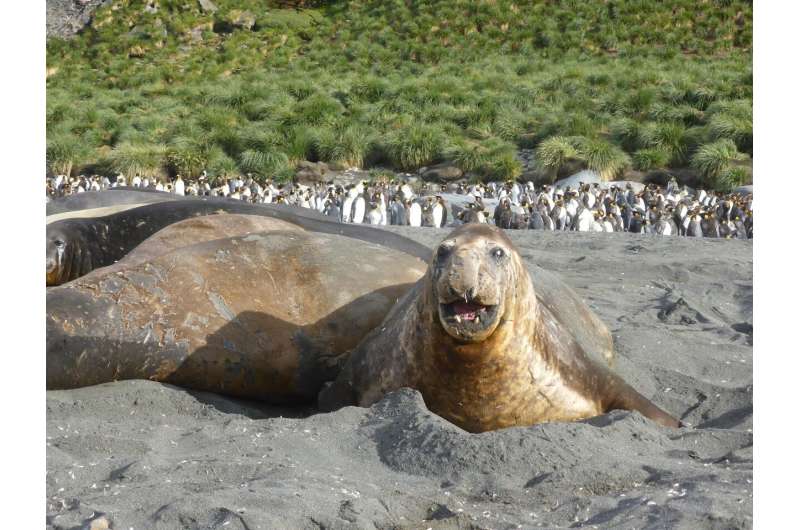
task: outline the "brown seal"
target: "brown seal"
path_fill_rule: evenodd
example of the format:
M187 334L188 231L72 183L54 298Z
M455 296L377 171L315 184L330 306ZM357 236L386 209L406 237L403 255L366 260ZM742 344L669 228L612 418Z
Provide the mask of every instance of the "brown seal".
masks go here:
M190 218L170 225L155 233L135 248L120 262L105 268L106 272L122 268L128 268L135 264L142 263L180 248L214 240L259 233L263 233L279 231L290 232L304 232L303 228L288 222L273 218L254 215L221 213L212 215Z
M576 420L595 416L614 409L635 410L665 426L677 427L680 423L629 386L598 357L589 357L562 322L545 306L537 302L534 285L516 249L502 230L485 224L466 224L455 230L438 247L425 275L353 352L336 381L322 392L318 403L325 411L351 404L369 406L391 391L407 386L419 390L430 410L468 431L475 432L547 422Z
M336 377L342 356L353 350L364 336L373 329L424 273L425 262L408 254L382 246L383 234L376 229L374 243L331 234L319 234L294 228L212 240L178 248L140 261L135 252L116 264L93 271L69 283L46 290L47 389L66 389L126 379L151 379L188 388L277 403L313 403L323 383ZM166 232L181 240L178 231L225 220L209 216Z

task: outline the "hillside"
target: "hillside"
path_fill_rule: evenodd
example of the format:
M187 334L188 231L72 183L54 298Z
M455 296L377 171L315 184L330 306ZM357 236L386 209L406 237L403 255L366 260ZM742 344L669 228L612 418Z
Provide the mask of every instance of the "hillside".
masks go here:
M572 162L597 169L610 177L628 170L693 167L713 185L723 188L750 178L740 161L752 155L752 4L740 1L638 0L594 2L564 1L376 1L300 2L155 0L142 1L115 0L94 11L89 24L72 39L49 38L47 48L47 157L52 169L195 174L205 168L215 176L245 172L289 178L298 160L323 160L343 165L410 170L447 158L477 178L515 178L523 171L514 153L520 148L535 148L539 174L550 177Z

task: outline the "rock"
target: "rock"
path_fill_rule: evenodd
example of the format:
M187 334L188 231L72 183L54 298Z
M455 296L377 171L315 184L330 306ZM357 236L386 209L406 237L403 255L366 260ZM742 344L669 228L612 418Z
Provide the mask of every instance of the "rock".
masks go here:
M603 182L599 174L595 171L586 169L578 172L564 179L557 181L554 186L557 188L565 188L568 186L575 190L581 182L588 184L599 183Z
M219 8L210 0L199 0L199 3L202 10L207 13L215 13Z
M130 58L139 58L144 57L145 53L145 49L141 46L137 45L132 47L131 47L128 54Z
M318 162L302 161L298 163L295 178L298 182L322 182L325 174L329 172L329 166L323 162Z
M109 530L111 527L111 523L106 516L101 516L94 519L89 523L89 530Z
M533 183L538 186L545 184L550 184L552 181L548 177L548 176L537 169L532 167L523 171L517 179L520 182L524 183L529 181Z
M255 15L248 11L244 10L231 10L227 18L228 22L234 27L247 30L251 30L255 24L256 20Z
M209 22L206 22L195 27L191 29L189 33L192 40L196 42L199 42L203 40L202 35L204 31L213 31L213 23Z
M604 189L608 189L612 186L616 186L618 188L625 189L629 184L635 193L639 193L645 189L645 185L639 182L627 180L618 180L614 181L605 182L600 184L600 188Z
M449 162L444 162L425 169L425 171L421 174L423 181L444 182L448 182L460 179L463 175L463 171L455 165Z
M96 9L110 2L110 0L47 0L46 5L46 35L48 38L52 37L69 38L73 36L86 26L90 22L92 15Z
M154 14L158 12L158 4L155 0L151 0L146 3L144 10L147 13Z

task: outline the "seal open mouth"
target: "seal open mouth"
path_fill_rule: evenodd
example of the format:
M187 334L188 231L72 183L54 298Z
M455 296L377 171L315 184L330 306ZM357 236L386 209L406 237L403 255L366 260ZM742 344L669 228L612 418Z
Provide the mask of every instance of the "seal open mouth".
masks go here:
M445 330L456 338L466 339L484 332L491 327L496 321L498 310L496 305L484 305L473 301L469 302L460 300L455 302L439 304L439 312L440 320Z

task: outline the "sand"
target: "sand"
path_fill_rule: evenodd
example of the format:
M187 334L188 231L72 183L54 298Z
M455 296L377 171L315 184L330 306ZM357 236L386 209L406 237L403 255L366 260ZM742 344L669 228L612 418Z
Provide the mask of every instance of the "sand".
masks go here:
M589 303L614 333L618 372L639 391L693 427L676 430L660 427L636 413L616 412L581 422L542 425L469 435L428 411L419 393L406 389L389 395L370 409L350 407L330 414L264 406L145 381L127 381L74 390L47 392L47 528L168 528L213 529L532 528L752 528L752 306L752 241L665 238L628 234L595 234L512 231L511 236L526 261L557 272ZM448 230L390 228L433 246Z

